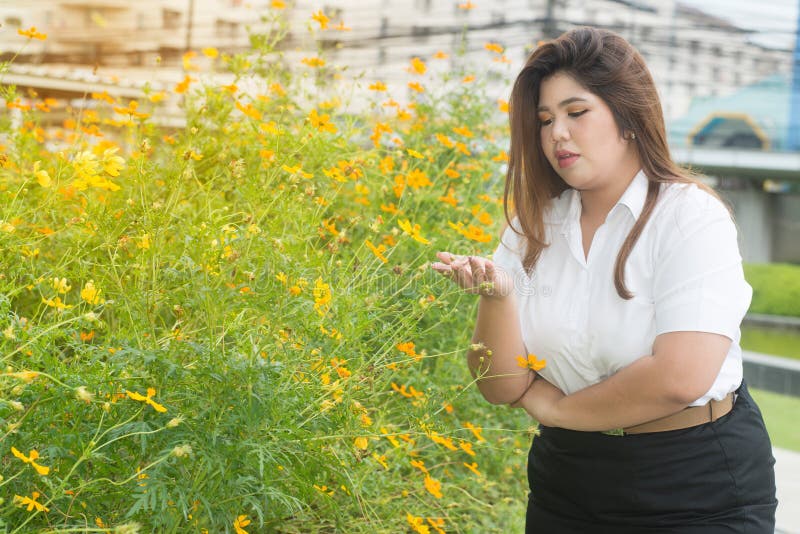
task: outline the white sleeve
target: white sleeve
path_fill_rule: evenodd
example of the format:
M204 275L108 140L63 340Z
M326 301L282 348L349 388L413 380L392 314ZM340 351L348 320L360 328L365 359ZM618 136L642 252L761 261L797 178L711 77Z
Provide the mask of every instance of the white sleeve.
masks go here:
M508 226L503 233L499 244L492 256L492 261L496 268L501 269L510 274L516 282L519 278L524 271L522 263L522 256L524 249L524 238L513 231L512 226ZM518 223L518 217L515 216L511 221L511 225L520 230Z
M752 287L745 281L737 238L737 229L726 207L715 198L704 192L695 191L686 198L681 198L673 219L663 228L654 275L654 288L656 335L673 331L699 331L722 334L735 341L743 318L751 303Z

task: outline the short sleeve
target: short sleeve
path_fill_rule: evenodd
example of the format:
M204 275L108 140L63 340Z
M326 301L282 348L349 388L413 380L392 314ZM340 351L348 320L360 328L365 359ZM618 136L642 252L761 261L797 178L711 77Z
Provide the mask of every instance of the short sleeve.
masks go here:
M745 281L737 238L736 226L727 209L719 200L701 190L695 190L687 197L676 199L679 204L663 228L654 274L654 290L656 335L673 331L700 331L721 334L736 342L742 320L751 303L752 287Z
M514 217L511 222L511 225L506 228L502 235L499 243L492 256L492 260L496 267L501 269L509 273L515 281L524 271L522 263L522 256L524 240L521 236L514 232L512 226L519 231L518 217Z

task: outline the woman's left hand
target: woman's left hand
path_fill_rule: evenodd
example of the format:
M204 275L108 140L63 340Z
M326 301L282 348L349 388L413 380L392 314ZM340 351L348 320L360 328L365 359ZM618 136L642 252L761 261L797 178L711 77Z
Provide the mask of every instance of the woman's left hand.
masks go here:
M534 418L541 424L547 426L558 426L558 402L566 396L561 390L540 376L539 376L520 400L510 406L513 407L522 407Z

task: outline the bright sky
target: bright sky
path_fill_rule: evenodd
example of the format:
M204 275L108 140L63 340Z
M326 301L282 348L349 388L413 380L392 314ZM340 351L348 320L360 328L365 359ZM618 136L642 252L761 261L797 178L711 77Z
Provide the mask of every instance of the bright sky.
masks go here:
M784 48L793 49L795 44L795 31L797 24L799 0L677 0L683 3L700 9L725 19L741 27L759 31L753 40L761 44Z

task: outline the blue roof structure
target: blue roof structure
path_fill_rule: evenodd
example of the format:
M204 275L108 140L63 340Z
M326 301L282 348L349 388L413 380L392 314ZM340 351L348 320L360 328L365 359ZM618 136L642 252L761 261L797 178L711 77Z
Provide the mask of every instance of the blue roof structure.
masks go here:
M752 148L775 151L788 150L787 139L790 109L791 80L789 74L776 74L744 87L732 94L721 97L700 97L693 100L687 113L683 116L668 123L667 128L668 140L672 148L686 148L690 146L726 147L737 148Z

